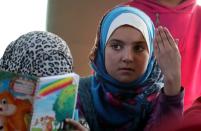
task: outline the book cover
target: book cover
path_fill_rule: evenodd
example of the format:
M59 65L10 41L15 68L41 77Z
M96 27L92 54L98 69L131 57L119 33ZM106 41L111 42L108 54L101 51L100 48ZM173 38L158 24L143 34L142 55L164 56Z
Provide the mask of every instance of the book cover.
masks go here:
M47 77L40 78L39 81L38 85L36 89L34 100L34 110L32 119L31 124L31 131L54 131L63 130L65 127L65 119L68 118L74 118L74 113L76 104L77 96L78 85L79 81L79 76L74 73L70 73L68 74L55 76Z
M0 126L1 130L6 131L17 131L15 130L22 131L26 131L30 128L30 124L33 108L32 108L34 93L35 90L37 85L37 78L31 76L18 74L4 71L0 71Z

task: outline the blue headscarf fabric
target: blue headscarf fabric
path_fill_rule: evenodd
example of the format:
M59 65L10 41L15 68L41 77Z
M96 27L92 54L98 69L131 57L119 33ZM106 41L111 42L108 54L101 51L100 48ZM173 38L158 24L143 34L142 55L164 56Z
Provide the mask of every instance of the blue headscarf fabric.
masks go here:
M147 100L149 96L153 94L157 94L164 84L162 82L163 76L154 58L153 49L153 41L155 33L155 29L153 24L149 17L144 13L140 10L133 7L125 6L120 6L113 9L105 15L100 24L99 33L97 39L98 49L94 61L92 61L91 65L95 73L92 79L92 84L91 89L93 98L93 102L98 115L100 119L106 123L114 126L119 125L123 125L132 121L135 125L139 125L140 120L147 118L140 118L147 116L142 116L143 112L142 108L146 109L145 112L150 112L152 109L153 101ZM109 75L106 70L105 65L105 55L106 39L110 26L114 19L123 13L134 14L138 16L143 20L147 27L150 44L149 60L147 68L144 74L136 80L129 83L122 83L118 81ZM121 97L123 100L117 99Z

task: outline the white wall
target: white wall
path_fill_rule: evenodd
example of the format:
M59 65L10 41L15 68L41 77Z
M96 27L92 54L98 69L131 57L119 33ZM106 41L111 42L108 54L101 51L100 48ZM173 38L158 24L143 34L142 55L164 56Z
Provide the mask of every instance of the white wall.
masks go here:
M201 0L197 0L198 4L201 5Z
M37 30L46 30L46 16L47 4L47 0L1 0L0 3L0 57L2 56L5 49L10 42L16 39L21 35L30 31Z

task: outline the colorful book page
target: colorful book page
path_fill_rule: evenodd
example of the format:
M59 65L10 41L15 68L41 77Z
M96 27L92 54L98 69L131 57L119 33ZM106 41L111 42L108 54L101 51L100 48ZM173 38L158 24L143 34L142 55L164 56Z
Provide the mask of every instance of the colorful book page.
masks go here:
M75 107L77 98L77 92L79 80L79 76L77 74L73 73L68 74L55 76L47 77L40 78L38 86L36 90L34 102L34 110L31 125L31 131L42 131L49 130L54 131L63 130L65 127L65 119L68 118L73 118L74 116Z

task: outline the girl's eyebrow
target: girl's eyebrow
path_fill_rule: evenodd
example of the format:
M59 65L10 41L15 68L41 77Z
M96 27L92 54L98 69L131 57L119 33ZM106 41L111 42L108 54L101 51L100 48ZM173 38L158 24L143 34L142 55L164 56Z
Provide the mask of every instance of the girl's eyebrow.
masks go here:
M140 44L146 44L146 41L142 41L144 40L135 42L133 43Z
M112 38L112 39L108 41L112 42L125 43L123 41L118 39L119 38ZM143 39L143 40L134 41L133 43L138 44L146 44L146 40Z
M113 42L124 43L124 42L118 39L114 38L114 39L109 40L109 42Z

